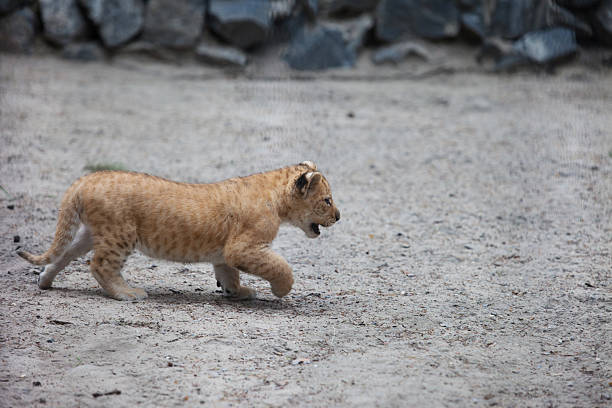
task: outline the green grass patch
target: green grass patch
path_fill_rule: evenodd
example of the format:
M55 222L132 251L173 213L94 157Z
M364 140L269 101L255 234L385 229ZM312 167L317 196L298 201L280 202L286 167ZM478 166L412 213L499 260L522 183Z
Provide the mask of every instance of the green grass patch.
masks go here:
M1 185L0 186L0 190L4 192L9 198L11 197L10 193Z
M88 164L84 167L84 171L85 170L92 173L94 172L110 170L115 171L127 171L127 168L123 165L119 163L96 163L94 164Z

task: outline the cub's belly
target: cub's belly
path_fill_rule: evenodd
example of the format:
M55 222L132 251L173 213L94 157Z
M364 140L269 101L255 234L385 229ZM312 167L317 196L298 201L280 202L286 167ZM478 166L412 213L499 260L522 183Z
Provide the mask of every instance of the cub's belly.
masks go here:
M140 240L136 246L137 250L146 255L153 258L186 263L208 262L215 264L224 264L224 260L222 248L208 248L196 243L184 245L176 245L160 243L153 242L149 242L145 240Z

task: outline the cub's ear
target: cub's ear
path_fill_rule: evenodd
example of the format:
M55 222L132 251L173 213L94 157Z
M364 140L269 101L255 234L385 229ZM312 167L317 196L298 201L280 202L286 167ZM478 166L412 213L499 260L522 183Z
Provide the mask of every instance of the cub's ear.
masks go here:
M313 171L317 171L317 167L315 163L311 161L304 161L298 164L304 166L305 166L312 170Z
M321 181L322 177L321 173L317 172L308 172L303 174L296 180L295 184L296 188L300 194L304 197L306 197L309 191L314 187Z

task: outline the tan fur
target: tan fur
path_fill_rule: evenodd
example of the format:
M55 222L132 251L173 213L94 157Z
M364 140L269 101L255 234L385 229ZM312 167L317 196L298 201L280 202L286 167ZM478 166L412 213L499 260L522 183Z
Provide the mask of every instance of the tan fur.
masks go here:
M318 236L318 225L329 227L339 219L340 214L332 200L330 186L312 162L303 162L298 165L240 178L235 178L212 184L189 184L175 182L141 173L113 171L97 172L78 179L66 192L60 208L56 233L51 247L42 255L36 256L26 252L19 252L20 256L34 264L46 266L39 278L39 288L49 289L54 278L69 262L93 249L91 272L110 297L120 300L135 300L147 297L145 290L130 287L120 274L126 258L136 249L151 257L182 262L212 262L216 276L225 296L242 299L255 297L252 289L240 285L239 270L269 280L273 294L281 298L291 291L293 281L292 270L284 259L269 248L278 231L280 224L285 222L299 227L311 238Z

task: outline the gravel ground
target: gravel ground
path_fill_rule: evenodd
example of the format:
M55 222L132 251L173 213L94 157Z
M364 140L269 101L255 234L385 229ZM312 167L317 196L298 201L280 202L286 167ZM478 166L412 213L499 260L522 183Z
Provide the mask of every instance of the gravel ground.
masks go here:
M300 79L227 77L218 71L191 66L177 67L126 59L107 64L78 65L48 57L2 57L0 114L0 203L0 406L22 407L45 406L253 406L302 407L394 406L608 407L612 405L611 287L612 213L612 82L609 75L578 65L551 76L532 73L493 76L477 72L425 75L420 78L369 80L367 75ZM282 228L274 246L294 268L296 283L288 298L276 300L265 282L246 276L243 280L258 289L258 300L236 303L220 298L210 265L169 263L134 254L124 270L129 281L149 291L149 299L133 304L106 298L88 270L86 258L73 262L55 281L53 290L40 291L35 284L37 271L14 254L18 246L40 253L51 243L59 201L65 189L93 163L110 163L182 181L208 182L292 164L306 159L315 161L331 183L343 220L311 241L298 229Z

